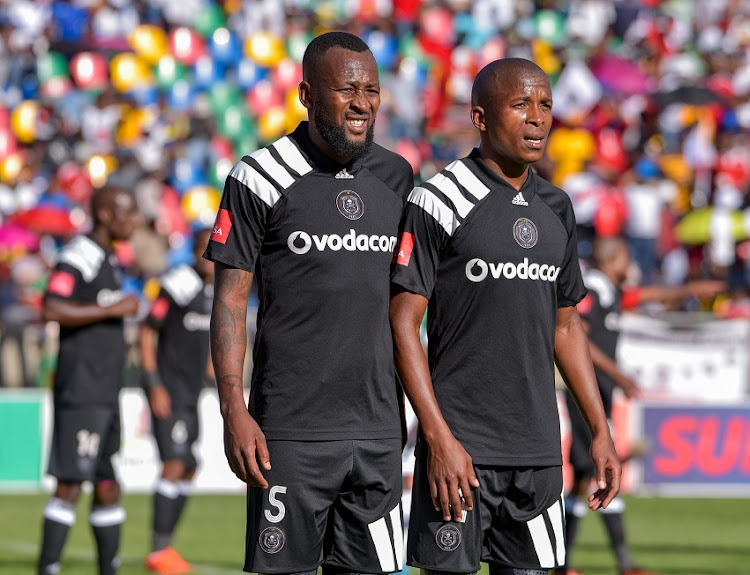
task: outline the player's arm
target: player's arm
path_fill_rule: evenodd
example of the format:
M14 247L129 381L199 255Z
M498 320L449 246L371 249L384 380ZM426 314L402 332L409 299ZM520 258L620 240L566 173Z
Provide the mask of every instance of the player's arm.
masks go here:
M593 510L606 508L619 491L621 467L613 444L593 369L587 336L575 306L566 306L558 309L555 342L554 347L556 363L581 412L592 434L591 456L597 471L597 490L589 498L589 507Z
M152 326L143 321L139 328L139 348L141 364L141 384L147 396L150 408L154 416L159 419L167 419L171 414L171 398L158 373L156 350L158 338L158 331Z
M400 288L395 288L390 301L390 318L394 341L394 351L396 368L405 391L418 417L421 431L428 445L428 474L434 507L442 511L444 520L451 520L451 508L455 520L461 520L462 514L461 493L465 500L464 506L468 511L474 507L470 487L479 485L473 469L471 457L453 435L443 417L435 396L427 361L420 339L419 330L428 302L425 297Z
M101 306L95 303L82 303L56 297L45 297L42 309L42 317L44 321L55 321L63 327L80 327L114 318L118 318L135 314L139 305L138 299L134 295L129 295L111 306Z
M680 286L641 286L633 288L625 288L623 295L623 306L627 309L632 309L645 302L658 302L666 304L677 304L687 297L694 297L700 299L706 299L713 298L727 288L726 283L719 280L695 280Z
M268 484L261 472L260 467L267 470L271 468L269 455L264 435L255 421L248 412L243 393L243 367L247 341L246 320L248 299L253 277L253 273L215 262L215 295L212 309L210 329L210 342L221 412L224 422L224 443L226 457L233 472L243 481L252 486L267 488Z
M637 398L640 394L640 388L634 380L621 370L614 359L609 356L591 340L589 340L589 350L594 367L606 375L610 377L616 386L622 389L622 390L628 398Z

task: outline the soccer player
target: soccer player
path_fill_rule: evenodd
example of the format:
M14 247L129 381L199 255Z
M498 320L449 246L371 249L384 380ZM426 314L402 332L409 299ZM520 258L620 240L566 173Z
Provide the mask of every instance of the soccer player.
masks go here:
M200 392L204 385L208 362L208 334L213 296L213 263L201 257L207 246L211 230L204 229L195 233L193 250L196 259L193 266L183 265L169 271L161 278L161 289L140 329L140 348L142 367L142 383L147 395L152 414L152 427L163 466L154 497L152 515L152 550L146 559L146 567L154 572L174 574L191 572L192 567L171 545L172 536L191 491L191 484L198 466L192 447L199 435L199 424L197 407Z
M492 575L543 574L564 562L561 447L554 381L555 360L593 432L592 455L596 465L597 489L588 502L593 509L607 506L619 489L620 468L598 392L585 334L575 306L586 295L577 258L574 214L568 196L528 168L542 157L552 121L552 96L549 80L540 68L528 60L512 58L492 62L480 71L473 84L471 117L480 137L480 146L467 157L456 161L411 193L403 217L399 248L392 276L394 287L390 311L397 369L420 423L406 563L432 572L473 573L486 561ZM428 362L419 340L419 325L428 307Z
M648 286L623 288L631 262L626 242L619 238L599 238L593 243L592 260L593 267L583 277L589 294L576 306L588 334L590 349L599 389L607 418L611 416L614 387L620 387L627 397L638 397L640 391L637 383L620 369L616 362L616 351L619 332L619 315L624 310L633 309L642 303L653 301L668 303L678 302L689 296L700 297L712 297L724 288L724 283L716 281L695 281L679 287ZM567 392L566 397L572 436L569 459L574 471L574 483L566 499L566 557L570 559L580 521L587 513L586 498L596 471L590 459L591 436L584 420L572 396ZM625 502L617 496L607 508L600 510L621 575L652 575L649 571L635 567L626 540L623 517ZM565 565L555 571L560 575L581 575Z
M214 303L211 324L211 348L224 424L226 456L234 473L248 484L248 497L245 571L265 573L313 573L322 564L325 572L385 573L401 570L402 555L400 391L394 376L391 332L388 324L389 274L403 204L413 184L413 171L404 159L373 143L373 128L380 100L378 69L372 53L361 39L348 33L332 32L314 38L305 51L299 97L309 116L294 132L244 158L230 171L206 256L216 263ZM259 305L249 406L243 400L242 372L246 345L246 307L252 279L258 278Z
M96 193L92 201L93 228L89 235L76 237L62 249L57 265L47 287L42 310L44 321L57 321L60 326L58 363L54 379L54 427L48 472L57 479L56 491L44 509L43 537L38 567L39 575L58 573L62 551L70 528L75 522L75 508L84 481L94 482L93 504L89 517L98 549L99 572L104 575L113 574L117 571L120 528L126 514L120 503L120 491L111 462L120 445L120 416L118 399L125 359L123 317L137 313L138 299L132 295L125 295L121 289L120 273L112 250L113 242L127 240L135 229L139 216L135 199L128 191L115 187L106 187Z

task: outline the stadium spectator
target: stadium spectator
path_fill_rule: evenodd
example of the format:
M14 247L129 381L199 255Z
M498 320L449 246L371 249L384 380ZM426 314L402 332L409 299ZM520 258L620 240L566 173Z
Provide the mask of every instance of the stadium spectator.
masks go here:
M94 224L91 234L78 236L63 248L47 289L42 310L44 319L60 324L60 340L57 368L54 380L54 427L48 472L57 479L57 486L44 511L43 533L38 569L39 575L51 575L59 572L61 555L70 528L75 521L75 507L81 493L82 482L89 481L94 483L93 503L89 517L97 545L100 575L116 574L119 563L117 555L120 541L120 527L125 519L125 511L120 504L120 492L111 459L120 447L120 415L118 399L125 360L123 318L136 313L139 305L137 297L123 294L119 272L113 251L113 242L128 240L137 225L139 215L134 197L124 189L106 186L93 197L91 208Z
M552 93L547 75L534 63L517 57L494 61L479 72L473 85L471 114L481 145L412 192L404 214L400 243L392 277L394 288L390 311L398 373L420 422L406 562L429 572L474 573L487 561L492 575L544 574L564 563L561 441L554 383L554 362L583 410L593 435L591 456L596 466L597 489L588 500L592 509L606 508L619 491L620 469L591 364L586 337L575 307L586 294L578 262L575 221L569 196L535 174L528 166L542 157L552 123ZM419 340L419 327L428 305L428 363Z
M198 399L206 378L208 357L208 333L213 293L213 263L200 257L207 247L211 230L204 229L195 233L193 249L196 263L192 266L185 264L172 269L162 277L160 291L140 329L139 343L143 384L152 414L152 428L162 463L161 476L157 484L153 502L151 551L146 560L146 567L153 572L174 574L192 572L192 567L172 546L172 537L191 492L192 484L198 465L192 448L199 434Z
M225 452L233 472L249 485L245 570L252 572L313 573L322 564L324 572L382 573L400 571L402 553L400 392L393 371L392 339L388 323L389 271L403 203L413 184L413 171L405 159L373 143L375 118L381 98L376 60L364 41L349 33L331 32L312 39L305 52L299 97L310 117L292 133L242 159L229 174L206 256L216 263L216 293L211 321L211 348L224 424ZM246 341L246 313L251 284L257 277L260 303L249 406L244 402L242 378Z

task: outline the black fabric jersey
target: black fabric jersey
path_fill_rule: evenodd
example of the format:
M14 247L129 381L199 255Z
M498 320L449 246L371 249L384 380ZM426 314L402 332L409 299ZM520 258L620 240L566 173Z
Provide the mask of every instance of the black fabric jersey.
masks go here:
M84 326L60 328L58 361L54 381L54 400L57 405L117 405L125 358L125 349L122 318L110 318L105 320ZM88 237L80 236L75 238L61 250L58 263L49 281L45 297L65 299L74 302L110 306L123 298L120 275L114 254L108 252Z
M343 166L332 163L311 144L304 121L293 133L244 158L234 167L226 181L221 206L205 258L255 273L260 299L249 409L268 439L307 440L386 438L401 436L388 316L389 273L404 201L414 183L411 168L404 159L375 144L366 156Z
M205 284L197 272L191 266L183 265L167 272L161 279L161 289L159 295L152 305L145 322L159 332L157 354L158 371L162 382L169 392L173 406L195 406L202 388L207 365L208 356L210 315L213 298L213 284Z
M576 252L575 220L569 197L531 171L519 192L489 169L475 149L468 157L455 162L412 192L404 212L398 255L392 275L392 282L429 299L428 316L429 362L436 396L448 425L476 463L488 465L539 466L561 465L560 436L554 384L553 350L557 308L575 305L585 294Z
M622 291L616 288L605 274L598 270L592 268L584 275L584 280L588 293L578 306L578 310L582 318L588 322L590 328L588 335L592 342L604 352L610 358L615 359L619 330L619 320L622 309ZM612 405L612 396L615 385L613 380L599 369L595 369L598 385L607 416L611 415Z

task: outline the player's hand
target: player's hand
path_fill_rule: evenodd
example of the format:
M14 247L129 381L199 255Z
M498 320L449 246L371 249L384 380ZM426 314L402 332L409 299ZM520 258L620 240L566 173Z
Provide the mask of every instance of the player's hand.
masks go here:
M267 471L271 469L270 458L264 434L242 403L239 410L228 412L224 419L224 442L225 454L231 469L239 479L251 486L267 488L268 484L261 472L260 466Z
M451 521L451 510L454 521L463 522L463 511L469 511L473 509L473 502L471 487L478 487L479 483L475 474L471 457L462 446L452 435L448 434L445 438L429 445L428 454L428 477L433 503L436 510L441 510L445 521Z
M689 293L694 297L701 299L709 299L714 297L727 289L727 285L724 281L718 280L697 280L688 283L686 287Z
M111 317L122 317L136 314L139 308L139 301L137 297L131 294L130 294L108 308Z
M606 508L619 492L621 475L621 465L608 430L593 437L591 449L591 456L596 468L596 491L589 496L589 508L594 511L602 508Z
M638 399L641 395L641 389L638 385L635 380L628 376L623 374L617 381L617 385L621 388L627 398L632 399Z
M148 401L153 415L158 419L166 419L170 417L171 413L171 398L165 386L163 385L158 385L151 388L148 392Z

